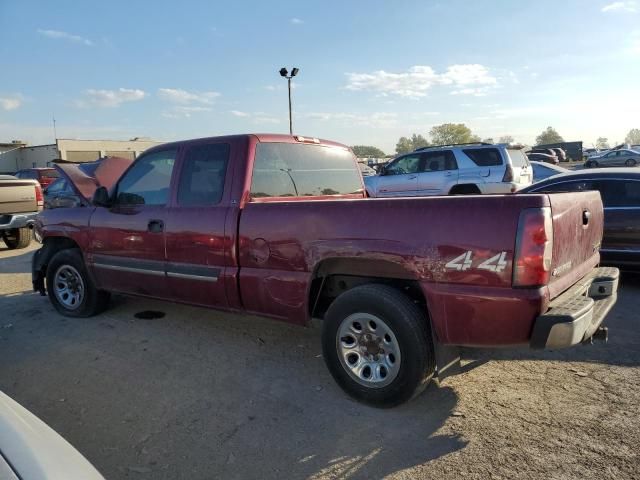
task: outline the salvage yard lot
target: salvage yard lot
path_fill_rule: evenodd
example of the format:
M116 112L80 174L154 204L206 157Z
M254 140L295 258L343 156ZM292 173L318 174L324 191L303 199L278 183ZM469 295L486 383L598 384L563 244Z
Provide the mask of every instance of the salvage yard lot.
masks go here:
M46 298L30 292L30 259L36 244L27 250L9 251L0 246L0 389L44 420L80 450L108 479L131 478L169 479L252 478L481 478L640 478L640 419L640 338L638 314L640 303L640 278L625 274L615 308L606 321L610 329L610 343L553 352L533 352L526 350L480 351L466 350L464 372L429 388L418 399L393 410L378 410L358 404L347 397L334 382L322 361L319 332L261 319L242 317L149 300L116 297L109 311L95 318L78 320L58 316ZM163 311L164 318L144 320L133 316L145 310Z

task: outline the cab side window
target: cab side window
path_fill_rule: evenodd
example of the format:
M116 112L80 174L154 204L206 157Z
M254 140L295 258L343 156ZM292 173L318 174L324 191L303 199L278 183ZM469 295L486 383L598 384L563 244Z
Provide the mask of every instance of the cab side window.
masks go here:
M591 190L598 190L592 181L576 180L577 181L572 181L557 183L545 186L538 189L532 190L532 192L541 193L566 192L586 191Z
M178 202L179 206L212 205L219 203L222 197L230 149L229 144L210 144L191 147L187 152L182 169L178 191Z
M394 175L418 173L421 168L421 154L410 154L396 160L390 164L385 168L385 175Z
M458 168L457 163L453 154L451 151L440 151L438 152L427 152L422 154L423 163L422 170L424 172L444 171L449 170L454 170Z
M640 181L636 181L628 180L624 181L602 180L597 182L596 188L600 191L604 207L636 207L640 206Z
M177 149L156 152L142 156L138 159L119 182L117 188L117 203L121 205L165 205L168 201L171 178L176 157Z
M494 148L482 148L480 149L463 149L464 153L478 166L484 167L491 166L499 166L503 164L502 159L498 150Z

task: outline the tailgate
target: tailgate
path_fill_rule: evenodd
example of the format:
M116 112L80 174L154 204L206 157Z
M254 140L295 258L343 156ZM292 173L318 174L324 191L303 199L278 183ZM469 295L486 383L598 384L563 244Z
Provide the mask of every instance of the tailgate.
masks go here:
M6 214L27 213L38 211L35 189L35 181L28 180L28 181L15 179L17 180L4 180L0 181L0 215Z
M553 221L553 251L549 292L552 299L571 286L590 271L599 261L599 251L603 234L603 207L599 191L589 191L588 192L554 193L549 195Z

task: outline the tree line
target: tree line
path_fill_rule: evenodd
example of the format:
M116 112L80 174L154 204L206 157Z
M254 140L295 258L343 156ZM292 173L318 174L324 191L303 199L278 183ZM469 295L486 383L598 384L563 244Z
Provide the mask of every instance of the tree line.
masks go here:
M408 153L422 147L437 145L445 145L476 142L494 143L494 138L482 138L475 134L464 124L445 123L441 125L434 126L429 132L427 138L421 134L414 133L409 137L400 137L396 145L395 154L402 154ZM553 127L549 126L536 137L536 145L544 145L564 142L563 138ZM357 157L383 158L387 155L377 147L360 145L351 147ZM633 145L640 144L640 129L634 128L628 132L624 143ZM608 139L600 136L595 143L595 148L604 149L610 147ZM498 138L497 143L514 144L514 138L510 135L505 135Z

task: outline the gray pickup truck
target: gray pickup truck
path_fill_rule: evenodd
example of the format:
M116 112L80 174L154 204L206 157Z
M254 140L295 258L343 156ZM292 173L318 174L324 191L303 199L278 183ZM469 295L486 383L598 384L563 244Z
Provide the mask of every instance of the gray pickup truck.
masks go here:
M0 236L9 249L27 248L31 240L31 229L36 216L43 207L43 194L41 186L37 181L28 179L20 179L7 175L0 175Z

